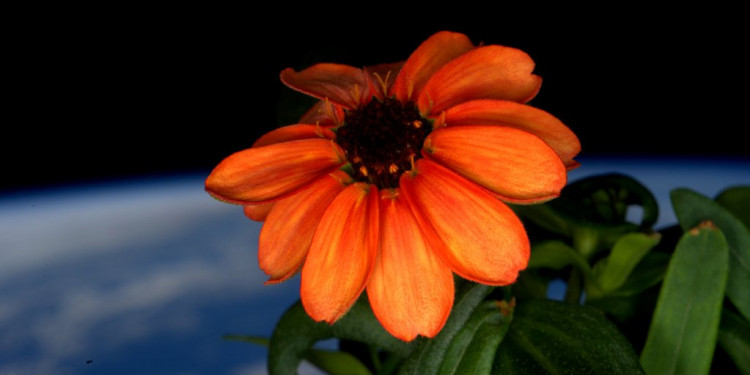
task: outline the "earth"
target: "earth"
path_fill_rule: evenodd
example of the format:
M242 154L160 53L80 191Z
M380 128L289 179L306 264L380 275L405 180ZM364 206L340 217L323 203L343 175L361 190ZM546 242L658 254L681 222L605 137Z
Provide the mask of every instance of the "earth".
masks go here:
M264 286L265 276L257 267L257 240L261 224L246 219L239 207L217 202L202 191L206 173L155 179L129 180L0 195L0 374L212 374L245 375L265 374L266 348L222 339L224 334L270 335L277 319L298 297L299 277L278 285ZM580 158L582 166L570 173L569 181L601 173L618 172L637 178L653 192L660 204L659 228L676 222L669 203L669 190L685 186L711 197L731 185L750 184L750 161L741 159L623 158ZM301 374L320 373L308 364L299 369Z

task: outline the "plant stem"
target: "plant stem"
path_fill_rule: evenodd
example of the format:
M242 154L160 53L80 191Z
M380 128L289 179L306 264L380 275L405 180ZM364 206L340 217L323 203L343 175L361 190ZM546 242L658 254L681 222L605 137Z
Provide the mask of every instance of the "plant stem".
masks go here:
M567 282L567 286L565 296L565 301L572 304L578 304L580 303L582 287L582 277L581 272L577 269L573 268Z

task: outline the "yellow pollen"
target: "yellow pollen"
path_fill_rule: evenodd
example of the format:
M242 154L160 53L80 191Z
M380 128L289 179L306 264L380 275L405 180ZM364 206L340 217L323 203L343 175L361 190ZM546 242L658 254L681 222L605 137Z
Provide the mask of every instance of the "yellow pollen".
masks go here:
M361 166L359 169L359 172L364 176L368 176L368 171L366 167L365 166Z
M392 174L394 174L398 172L398 167L395 163L391 163L389 167L389 172Z
M412 122L412 125L416 128L421 128L422 124L422 122L420 120L416 120Z

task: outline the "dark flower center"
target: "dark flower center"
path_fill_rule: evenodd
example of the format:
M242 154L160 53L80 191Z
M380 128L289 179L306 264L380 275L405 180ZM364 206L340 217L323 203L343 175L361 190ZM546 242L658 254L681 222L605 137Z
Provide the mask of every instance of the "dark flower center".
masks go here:
M347 157L353 168L354 180L372 183L381 188L397 188L400 175L404 172L412 169L413 162L421 157L420 151L426 137L432 129L431 122L420 115L416 105L412 102L403 103L395 99L386 99L382 101L374 99L363 107L346 112L344 124L337 129L337 143L347 152Z

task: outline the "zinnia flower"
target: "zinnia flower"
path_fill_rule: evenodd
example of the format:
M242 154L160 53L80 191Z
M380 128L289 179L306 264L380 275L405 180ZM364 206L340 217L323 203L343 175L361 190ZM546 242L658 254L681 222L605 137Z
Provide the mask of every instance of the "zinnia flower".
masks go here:
M504 202L527 204L546 201L558 196L566 181L566 170L578 165L572 158L581 150L578 139L561 121L546 112L524 104L537 95L542 79L532 73L534 62L521 50L497 45L475 46L464 34L440 31L422 43L405 62L361 69L339 64L317 64L301 71L283 70L280 78L287 86L321 100L298 123L271 131L256 141L253 147L225 158L205 181L208 193L221 200L244 205L247 216L264 222L259 241L259 263L271 283L282 282L301 270L301 302L312 319L332 323L344 315L365 289L375 315L391 335L409 341L420 335L432 337L440 331L450 312L454 296L453 273L472 281L492 285L510 285L527 265L531 248L522 222Z

